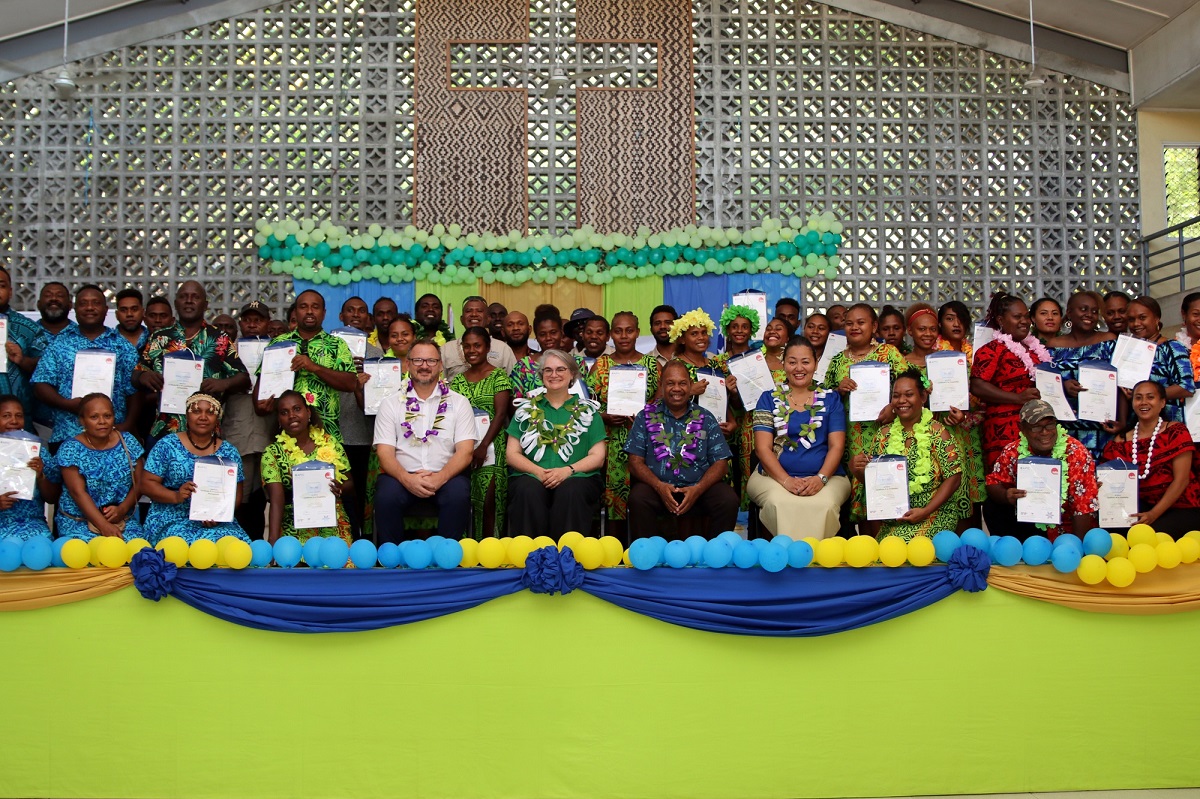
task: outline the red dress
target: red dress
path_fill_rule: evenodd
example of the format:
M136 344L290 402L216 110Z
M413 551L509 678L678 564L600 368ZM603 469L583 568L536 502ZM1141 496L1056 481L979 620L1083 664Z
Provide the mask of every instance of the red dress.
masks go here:
M1151 509L1163 496L1173 480L1172 460L1181 453L1193 449L1193 442L1185 424L1167 422L1160 431L1155 443L1149 474L1145 477L1140 476L1146 469L1146 460L1150 445L1150 438L1138 438L1138 461L1135 465L1139 476L1138 491L1139 503L1145 511ZM1197 458L1192 459L1192 476L1186 488L1173 507L1182 508L1200 508L1200 483L1197 479ZM1102 454L1102 461L1121 459L1132 462L1132 442L1113 439L1107 443Z
M971 372L972 378L979 378L1006 392L1018 394L1034 387L1034 381L1021 361L1000 341L993 340L980 348L975 354ZM991 472L1001 452L1008 443L1017 441L1019 434L1019 417L1020 405L985 403L981 431L985 473ZM1039 363L1038 356L1032 352L1028 352L1032 362Z

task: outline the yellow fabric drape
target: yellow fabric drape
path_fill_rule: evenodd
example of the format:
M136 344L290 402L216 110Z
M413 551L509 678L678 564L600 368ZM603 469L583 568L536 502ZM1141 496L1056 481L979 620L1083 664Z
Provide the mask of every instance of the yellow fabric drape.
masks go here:
M989 587L1085 611L1131 615L1149 615L1173 613L1200 609L1200 562L1169 569L1157 568L1148 573L1137 575L1133 584L1125 588L1117 588L1105 582L1094 586L1083 584L1075 573L1062 574L1045 567L1016 566L1009 568L993 565L988 580Z
M93 567L82 569L52 568L37 572L23 570L0 576L0 611L12 611L31 610L96 598L132 585L133 579L129 568L114 569Z

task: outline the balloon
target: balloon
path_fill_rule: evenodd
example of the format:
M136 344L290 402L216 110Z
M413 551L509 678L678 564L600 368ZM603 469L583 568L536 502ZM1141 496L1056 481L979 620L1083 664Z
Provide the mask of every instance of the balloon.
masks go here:
M1155 545L1160 544L1164 542L1170 542L1174 540L1171 535L1163 532L1157 532Z
M23 542L13 537L6 537L0 540L0 572L11 572L17 570L22 564L22 556Z
M349 559L356 569L370 569L375 567L378 556L378 551L373 542L365 539L360 539L349 546Z
M859 568L865 567L874 562L878 554L878 544L874 538L864 535L858 535L850 538L846 543L844 552L846 563L852 567Z
M1098 527L1090 530L1085 534L1083 541L1083 550L1086 555L1097 555L1103 558L1107 557L1113 546L1113 542L1111 537L1107 530Z
M22 545L20 551L20 558L25 567L35 571L40 571L50 566L53 560L53 547L49 538L41 536L35 536L25 541Z
M896 567L906 564L908 555L907 544L902 537L894 535L888 535L878 545L880 563L888 567ZM936 535L935 537L935 556L937 550ZM951 533L955 538L957 544L957 535ZM942 538L943 543L948 539Z
M990 552L990 542L988 534L979 528L969 528L963 532L960 538L962 544L973 546L986 552Z
M1024 542L1022 558L1026 564L1035 566L1044 564L1049 560L1053 549L1052 543L1045 536L1033 535Z
M1081 539L1072 533L1063 533L1054 538L1053 547L1056 550L1063 547L1073 547L1079 551L1082 558L1083 550L1083 544Z
M733 551L728 542L718 537L706 542L702 554L702 563L706 566L712 568L724 568L732 561Z
M420 539L408 541L408 546L402 549L403 560L407 567L413 569L424 569L430 566L433 561L433 551L428 542ZM505 553L504 545L497 539L487 539L494 542L499 554L499 561L496 566L500 565L503 561Z
M1194 539L1185 537L1176 542L1180 549L1181 553L1181 563L1188 564L1195 562L1200 556L1200 543Z
M776 544L772 542L764 549L758 552L758 559L760 564L765 571L772 573L780 572L788 566L790 547L780 544Z
M839 536L820 540L815 551L816 562L823 567L832 568L841 565L844 559L846 539Z
M935 548L931 539L925 536L916 536L907 543L908 562L915 566L925 566L929 565L933 562L936 555Z
M556 542L548 536L542 535L534 538L533 541L533 549L540 549L549 546L557 546Z
M746 569L758 565L759 559L759 555L757 547L750 541L742 540L734 547L733 554L733 562L736 567Z
M250 545L252 553L251 566L255 568L262 568L267 567L271 564L273 557L273 548L270 543L262 539L254 539Z
M590 570L601 567L604 557L604 550L597 538L593 537L585 537L572 548L577 560L584 569Z
M434 562L439 568L446 569L452 569L458 567L463 559L464 553L461 543L458 540L448 539L439 543L434 549Z
M148 548L152 545L144 538L138 537L127 542L126 546L129 559L131 560L133 555L144 548Z
M462 548L463 556L459 563L459 567L466 568L475 567L479 565L478 552L478 540L471 538L463 538L458 542Z
M320 554L323 541L322 537L318 536L314 536L305 541L302 547L302 554L304 562L311 568L321 568L321 563Z
M1082 550L1073 546L1068 545L1054 548L1051 557L1051 563L1056 570L1061 573L1069 573L1077 570L1082 559Z
M1139 573L1148 573L1158 566L1158 559L1156 550L1153 545L1146 543L1139 543L1132 546L1128 555L1128 559Z
M207 539L200 539L190 544L188 552L188 559L191 566L197 569L208 569L215 565L217 559L218 551L216 543Z
M110 568L119 568L127 564L129 555L126 543L119 537L106 537L102 539L97 552L100 565Z
M392 542L385 542L378 547L376 555L377 561L380 566L388 569L395 568L400 565L401 559L400 551L398 545Z
M97 534L95 535L87 542L89 547L89 563L94 566L99 566L99 546L104 537Z
M1084 583L1090 585L1097 585L1106 579L1108 572L1108 566L1103 557L1097 554L1089 554L1083 557L1077 570L1077 574Z
M505 562L507 556L506 547L498 538L485 538L479 541L477 548L477 555L480 565L485 568L497 568Z
M1141 523L1131 526L1127 532L1126 537L1130 546L1132 547L1138 544L1147 544L1152 546L1157 543L1157 538L1151 525Z
M998 565L1008 567L1014 566L1021 560L1023 553L1022 543L1016 538L1012 536L1004 536L997 539L993 546L991 557Z
M78 569L86 567L90 560L90 551L87 543L77 538L66 539L59 554L67 568Z
M226 535L217 540L218 554L217 566L227 566L227 561L225 555L227 549L231 542L239 540L234 536L230 535Z
M1182 552L1178 544L1173 540L1167 540L1159 543L1156 549L1157 562L1159 567L1166 569L1172 569L1179 565L1182 561Z
M599 539L603 554L602 561L602 565L606 567L617 567L621 562L624 549L621 540L613 536L604 536Z
M507 562L519 568L525 567L527 557L534 549L534 540L526 535L519 535L514 537L508 543L506 547L506 558Z
M225 550L225 559L228 567L237 570L245 569L250 565L253 559L253 551L250 544L235 538L233 541L228 544Z
M1122 588L1129 586L1134 581L1137 571L1131 562L1126 557L1113 557L1107 562L1106 580L1115 587Z
M810 543L806 540L798 540L791 542L788 546L788 565L794 568L804 568L808 566L812 563L814 555L814 550Z
M584 538L582 534L576 531L571 531L563 534L558 541L558 546L560 550L566 547L571 546Z
M633 541L629 549L629 561L633 568L640 570L649 570L658 565L658 550L655 542L648 538L643 538Z
M962 542L959 537L954 531L948 530L943 530L935 534L932 539L935 547L935 554L938 561L945 563ZM901 565L899 564L887 564L890 565Z
M698 565L702 563L703 559L703 552L705 545L709 542L702 536L698 535L694 535L685 540L689 548L689 563L693 565Z
M665 548L664 557L666 565L672 568L684 568L690 563L690 546L684 541L675 540L668 543Z
M62 561L61 552L62 548L70 538L58 538L52 540L52 566L59 568L63 568L67 565Z
M273 558L276 564L283 568L292 568L299 564L302 556L302 548L297 538L290 536L283 536L276 541L273 546Z

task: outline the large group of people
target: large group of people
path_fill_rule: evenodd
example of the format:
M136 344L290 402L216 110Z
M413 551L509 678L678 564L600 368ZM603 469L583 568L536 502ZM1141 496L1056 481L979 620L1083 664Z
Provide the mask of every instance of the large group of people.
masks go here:
M583 307L565 315L554 305L540 305L529 315L476 296L464 300L453 328L437 295L426 294L406 314L390 298L345 300L333 325L321 292L304 290L278 319L263 301L210 318L204 285L186 280L171 300L127 288L115 294L116 327L106 327L110 296L98 286L44 285L34 319L10 310L11 276L0 268L0 311L7 319L6 370L0 373L0 434L37 431L47 444L24 468L34 471L32 499L0 493L0 529L5 535L117 536L150 540L335 536L397 543L434 529L442 536L559 535L598 526L621 537L711 535L734 528L739 512L752 506L764 533L796 538L856 534L910 538L985 524L996 534L1056 536L1097 526L1100 463L1123 462L1137 474L1137 509L1128 519L1176 536L1200 527L1200 483L1186 414L1200 371L1200 293L1185 298L1179 335L1164 338L1161 309L1153 298L1081 291L1061 302L997 293L978 326L962 302L899 308L856 303L802 316L800 302L783 297L768 320L750 307L732 305L715 322L703 311L657 306L645 321L624 310L607 319ZM1113 360L1119 347L1143 347L1150 364L1148 377L1117 393L1116 413L1102 422L1060 418L1063 406L1078 410L1082 368ZM1062 472L1059 521L1022 521L1018 463L1025 458L1056 459ZM216 461L237 477L232 516L199 520L197 465ZM960 353L969 375L963 407L931 409L930 358ZM908 503L890 519L871 509L875 465L903 461ZM301 527L298 505L311 499L311 481L298 479L306 464L324 465L336 511L317 526ZM291 346L290 389L262 391L264 353ZM887 373L891 391L863 415L863 365ZM737 360L761 356L763 381L738 384ZM1037 376L1047 369L1061 379L1063 403L1042 395ZM198 380L184 396L175 382L181 357ZM644 322L654 345L638 350Z

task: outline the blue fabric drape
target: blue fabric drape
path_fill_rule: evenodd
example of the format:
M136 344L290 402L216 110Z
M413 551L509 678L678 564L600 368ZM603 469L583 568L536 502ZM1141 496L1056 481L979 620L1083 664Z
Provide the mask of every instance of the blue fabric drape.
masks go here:
M316 284L308 280L294 279L294 290L297 295L306 290L315 290L325 298L327 314L326 329L332 329L340 325L334 323L343 303L351 297L358 296L365 301L369 309L373 307L374 302L381 297L388 297L395 301L400 312L412 314L415 306L415 282L381 284L378 280L365 280L345 286L333 286L326 284Z

